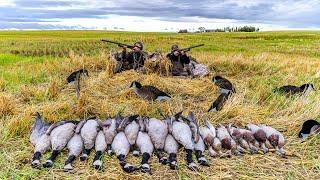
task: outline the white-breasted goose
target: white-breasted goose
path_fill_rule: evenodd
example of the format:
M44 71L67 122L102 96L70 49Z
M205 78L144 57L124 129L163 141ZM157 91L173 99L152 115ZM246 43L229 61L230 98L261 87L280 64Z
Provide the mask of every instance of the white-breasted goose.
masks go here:
M308 92L313 90L314 92L315 88L314 85L310 83L306 83L308 84L304 84L299 87L300 86L289 85L283 86L279 88L277 88L274 90L279 92L290 96L291 95L299 94Z
M142 86L141 83L137 82L138 81L133 81L130 86L130 87L134 88L134 92L141 98L151 101L160 100L167 100L171 98L171 96L164 92L153 86L148 85Z
M230 81L223 77L219 76L214 76L212 80L216 86L217 85L220 89L220 92L223 93L227 93L231 92L232 93L236 93L236 91L234 87Z
M319 134L320 132L320 123L318 121L310 119L310 120L305 121L303 124L298 136L300 137L298 138L306 139L309 135L314 134Z
M80 70L75 71L70 74L67 78L67 83L69 84L75 82L77 79L78 78L82 75L86 76L90 76L88 74L88 70L84 69L80 69Z
M221 111L227 100L230 97L231 93L232 92L227 92L229 93L221 93L218 97L213 103L209 109L208 112L214 112Z

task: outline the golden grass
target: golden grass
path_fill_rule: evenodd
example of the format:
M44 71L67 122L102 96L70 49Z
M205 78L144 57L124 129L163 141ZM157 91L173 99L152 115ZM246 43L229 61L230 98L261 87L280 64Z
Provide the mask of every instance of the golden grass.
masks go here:
M0 108L1 116L0 133L2 137L0 141L0 178L25 179L43 178L48 179L110 179L233 179L320 179L320 140L316 137L310 138L304 142L297 138L297 134L304 120L320 117L320 96L318 92L314 92L307 96L287 98L272 92L275 87L287 84L302 84L306 82L314 82L316 87L320 87L319 78L320 60L316 58L264 52L251 55L239 53L223 53L195 52L191 54L201 63L207 64L211 72L209 77L194 79L183 79L165 76L160 76L156 73L139 74L133 71L128 71L113 75L112 68L114 64L104 52L95 57L80 56L70 52L68 58L31 65L24 67L26 71L44 71L48 77L46 82L37 84L26 85L20 85L17 92L6 91L0 95ZM233 123L243 127L248 123L264 123L272 126L282 132L286 139L285 149L289 155L287 159L283 159L274 153L254 155L247 154L241 157L232 157L228 159L216 158L211 158L206 154L211 163L211 167L201 167L199 172L191 172L185 165L184 152L180 152L178 158L179 170L173 171L166 166L159 165L155 156L153 156L151 165L154 175L139 173L127 174L122 171L116 158L105 155L103 159L105 167L102 172L97 172L91 167L93 154L87 163L75 161L75 173L66 173L62 171L64 161L67 154L66 149L58 159L53 169L32 169L30 165L33 148L28 142L29 134L34 120L32 116L36 112L41 112L48 123L64 119L77 120L93 115L103 118L121 113L125 115L137 114L155 117L161 117L157 112L157 107L166 113L173 113L184 109L186 115L188 111L194 111L201 125L208 119L214 124L220 123L224 124ZM226 104L223 110L217 113L207 113L208 108L218 95L218 89L211 81L212 76L218 74L226 77L235 85L237 92ZM166 102L155 102L151 103L140 99L128 88L133 80L137 80L144 84L153 85L170 94L173 98ZM66 78L71 72L81 68L89 69L89 77L81 79L81 88L80 99L76 98L75 87L66 85ZM129 155L128 162L138 165L141 159ZM147 67L152 67L152 64L145 63ZM49 156L47 153L41 161ZM166 63L161 66L166 68Z

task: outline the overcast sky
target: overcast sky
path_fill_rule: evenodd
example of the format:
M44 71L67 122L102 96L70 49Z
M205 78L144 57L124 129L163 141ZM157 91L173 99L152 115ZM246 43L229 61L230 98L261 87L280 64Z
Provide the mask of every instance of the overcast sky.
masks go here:
M248 0L244 1L236 0L175 0L137 0L133 1L129 0L26 0L0 0L0 29L97 29L139 31L175 31L178 29L183 29L196 30L202 26L208 29L248 25L256 26L263 30L306 29L320 29L320 0Z

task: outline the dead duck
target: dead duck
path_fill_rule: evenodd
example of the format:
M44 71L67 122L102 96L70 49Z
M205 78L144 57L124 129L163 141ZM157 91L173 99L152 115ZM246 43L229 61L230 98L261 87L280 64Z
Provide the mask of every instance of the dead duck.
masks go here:
M141 168L142 172L146 172L151 173L151 169L150 167L149 160L153 152L154 148L153 144L150 137L146 131L144 120L148 118L139 117L138 119L140 128L138 134L137 138L136 143L137 146L142 155Z
M239 155L240 155L239 151L237 150L237 146L235 141L233 140L228 131L227 128L220 124L218 124L216 129L217 137L221 142L221 144L222 148L227 150L226 153L226 154L229 158L232 154Z
M192 153L194 149L194 142L195 142L193 138L197 138L197 136L192 136L197 133L195 132L193 132L189 125L182 119L182 112L180 112L175 115L175 116L170 118L170 124L172 131L171 133L177 142L183 146L186 152L186 159L188 168L189 168L192 170L197 170L198 168L197 164L193 161Z
M94 158L93 161L93 167L98 170L101 170L102 168L102 163L101 158L103 154L106 150L107 148L107 144L105 138L105 136L103 130L100 130L95 140L95 149L96 153Z
M153 86L148 85L144 86L142 86L139 82L135 81L133 81L130 86L130 87L134 88L134 92L141 98L151 101L160 100L167 100L171 98L171 96L164 92Z
M256 125L252 124L248 124L247 126L246 124L246 129L250 130L252 132L255 139L258 143L258 145L254 145L257 147L262 149L261 150L265 153L268 153L269 151L266 144L267 138L266 132L260 127Z
M68 159L65 162L64 171L70 171L74 169L72 164L75 159L81 154L83 147L83 142L80 134L74 133L73 137L70 139L67 145L67 147L69 151Z
M47 135L46 132L48 128L49 128L51 124L47 123L44 123L42 118L41 116L37 111L36 116L36 120L31 132L30 137L30 142L35 146L34 153L32 160L32 167L38 167L41 165L40 161L41 157L44 153L50 149L51 142L50 140L50 136Z
M168 160L163 157L163 152L167 135L168 135L168 122L163 120L164 121L154 118L146 118L144 122L145 124L146 130L152 141L155 149L156 156L158 157L159 161L162 164L166 164Z
M285 139L283 135L278 131L272 127L265 125L258 125L266 132L267 140L269 141L273 148L275 148L277 153L282 157L285 157L285 150L284 152L283 147L285 144Z
M315 134L319 134L320 132L320 123L318 121L314 120L310 119L312 120L308 120L304 122L298 136L299 136L299 138L305 139L310 135Z
M200 129L197 120L196 120L193 112L190 112L186 120L189 126L192 131L193 132L194 132L193 136L194 144L194 149L197 160L200 165L205 166L209 166L209 162L207 160L204 156L203 153L205 150L205 145L203 140L200 134Z
M112 144L111 145L113 151L116 155L119 160L121 166L124 171L130 173L136 170L138 169L132 165L128 163L127 163L125 159L130 150L130 146L131 146L124 132L123 132L125 127L123 126L124 124L122 123L123 119L120 119L120 122L117 128L117 133L113 140Z
M84 69L80 69L80 70L75 71L70 74L67 78L67 83L70 84L74 83L77 79L78 78L82 75L86 76L90 76L88 74L88 70Z
M250 152L252 154L257 153L258 149L254 146L255 140L255 139L251 131L244 129L239 128L233 125L229 124L227 128L232 138L236 141L238 150L239 151L242 153L243 153L246 151Z
M220 89L220 92L223 93L227 94L227 93L231 92L232 93L236 93L236 91L234 87L230 81L225 78L224 78L220 76L214 76L212 80L216 86L217 85Z
M229 93L221 93L218 97L213 103L209 109L208 112L214 112L221 111L226 102L230 96L231 94L231 92L227 92Z
M203 139L206 146L207 146L209 153L210 156L215 157L219 155L222 155L222 151L221 142L216 136L216 130L214 126L207 120L206 119L205 126L200 128L200 134Z
M94 147L96 138L102 126L102 122L94 117L84 120L82 120L77 127L76 132L76 133L81 135L84 145L83 151L81 157L80 155L80 160L82 161L86 161L93 147Z
M52 154L51 155L43 165L43 167L48 168L52 167L54 162L56 158L64 147L68 144L69 140L73 137L75 130L76 126L75 123L77 122L69 121L61 121L51 125L46 132L47 135L50 136L51 145L52 150Z
M310 83L306 84L304 84L299 87L298 86L290 85L283 86L274 90L276 93L276 91L284 94L288 95L288 96L297 94L306 93L312 91L316 90L315 89L314 85Z

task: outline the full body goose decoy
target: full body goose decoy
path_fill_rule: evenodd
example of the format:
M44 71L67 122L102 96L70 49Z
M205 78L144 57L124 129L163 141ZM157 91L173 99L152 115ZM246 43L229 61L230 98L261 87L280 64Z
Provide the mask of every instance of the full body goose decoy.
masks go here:
M142 155L141 168L142 171L151 173L151 169L150 167L149 160L153 152L154 148L153 144L150 137L146 131L145 131L146 129L144 121L144 120L148 118L139 117L139 124L140 128L138 134L136 142L136 145L140 151Z
M236 93L236 91L234 87L230 81L225 78L224 78L220 76L214 76L212 80L216 86L217 85L220 89L220 93L223 93L228 94L229 92L234 93Z
M209 166L209 164L207 160L203 155L203 153L205 150L205 144L203 140L203 139L200 134L200 129L197 120L196 120L194 115L193 112L190 112L187 119L186 119L189 126L192 131L192 132L196 132L193 134L194 146L194 148L196 157L199 164L205 166Z
M233 125L229 124L227 128L232 138L236 141L238 150L243 153L243 152L248 151L252 153L252 154L257 153L258 150L257 147L255 147L256 140L255 140L254 136L251 131L244 129L239 128Z
M75 71L70 74L67 78L67 83L69 84L74 83L77 79L78 78L82 75L86 76L90 76L88 74L88 70L84 69L80 69L80 70Z
M68 143L71 138L73 137L75 130L76 127L75 122L71 121L61 121L51 125L46 132L47 135L51 137L50 138L52 149L52 153L51 155L43 165L46 168L52 167L53 165L53 163L60 152Z
M98 133L98 134L95 141L95 148L96 152L93 162L93 167L98 170L101 170L102 168L102 163L101 158L103 154L106 150L107 148L107 144L105 138L105 136L103 130L100 130Z
M175 115L175 116L170 118L171 120L169 129L170 128L172 128L172 132L171 133L175 140L185 148L186 154L187 166L192 170L197 170L198 168L197 164L193 161L192 153L194 149L194 143L196 141L192 137L197 138L196 133L197 132L191 131L195 129L191 129L189 125L186 123L184 121L181 116L182 112L180 112Z
M292 95L304 93L308 92L313 90L314 92L315 88L314 85L310 83L306 84L304 84L299 87L298 86L290 85L283 86L279 88L278 88L274 90L285 94L289 96Z
M134 92L141 98L151 101L160 100L167 100L171 98L171 96L164 92L153 86L145 85L147 86L142 86L139 82L135 81L133 81L130 86L130 87L134 88Z
M306 139L309 135L314 134L319 134L320 132L320 123L315 120L311 120L313 119L309 120L308 120L304 122L298 136L300 137L298 138Z
M80 157L81 162L82 161L86 161L93 147L94 147L96 138L102 126L102 122L94 117L86 120L82 120L79 124L76 130L76 133L80 133L81 136L84 144L84 146L82 154Z
M217 137L216 134L216 130L214 126L208 121L206 119L205 126L200 128L200 133L208 149L209 153L210 156L215 157L219 155L222 155L222 151L221 142Z
M283 135L278 131L272 127L265 125L261 125L258 127L261 127L264 131L266 134L268 142L269 141L273 148L275 148L277 153L282 157L285 157L285 150L284 152L283 147L285 144L285 139Z
M221 144L222 148L227 150L226 154L227 156L231 156L232 153L239 155L239 152L237 151L236 142L233 140L228 131L227 128L220 124L218 124L216 130L217 136L221 142Z
M254 137L258 143L259 144L255 145L256 147L261 148L261 149L264 153L268 153L269 150L268 149L266 144L267 142L267 136L265 131L260 127L256 125L252 124L248 124L247 126L246 124L246 129L250 130L253 134Z
M64 171L68 171L73 170L73 168L72 164L75 159L80 155L83 149L83 141L80 134L78 133L74 133L73 137L70 139L67 145L67 147L69 151L68 159L65 162ZM79 125L78 123L77 128Z
M230 92L228 93L221 93L218 97L213 103L209 109L208 112L214 112L221 111L224 105L230 96L231 94Z
M35 147L32 163L32 166L35 167L39 167L40 165L40 159L42 155L43 154L50 149L51 142L50 140L50 136L47 135L46 132L49 127L52 124L44 123L40 115L37 111L36 116L36 120L31 132L30 137L30 141Z
M163 121L155 118L151 118L149 119L145 119L144 123L145 121L146 130L152 141L154 146L156 155L158 158L160 163L165 164L167 163L167 158L166 160L163 156L163 152L167 135L168 135L168 121Z
M111 143L112 150L116 155L120 162L120 164L123 170L126 172L130 173L136 170L137 168L132 165L128 163L127 163L125 159L130 150L130 146L131 146L124 132L123 132L125 127L124 126L123 119L120 119L120 121L117 128L117 133L113 140L112 145Z

